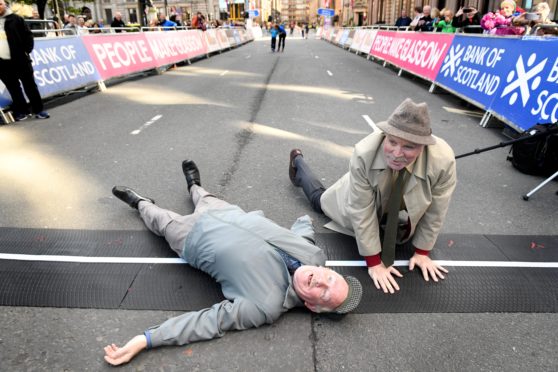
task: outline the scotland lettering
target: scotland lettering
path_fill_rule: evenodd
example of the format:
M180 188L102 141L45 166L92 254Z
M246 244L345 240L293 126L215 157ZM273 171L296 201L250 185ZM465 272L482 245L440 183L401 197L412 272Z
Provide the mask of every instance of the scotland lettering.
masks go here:
M498 62L502 60L502 56L505 52L503 48L482 46L469 45L465 47L459 45L452 46L444 61L441 71L447 78L448 74L455 82L471 89L490 96L496 91L500 83L500 76L490 71L481 71L485 68L494 69Z
M35 40L35 48L31 54L32 63L34 70L34 76L38 87L42 97L56 94L61 92L78 88L97 82L100 78L84 46L79 38L65 38L63 39L43 39Z
M558 121L558 58L556 58L552 67L546 78L546 82L550 83L550 88L541 90L536 99L535 105L531 110L531 114L537 116L545 122L552 122L554 123Z
M97 76L96 71L91 61L76 61L76 48L72 45L64 45L59 48L52 47L36 49L31 53L32 64L34 68L34 75L37 85L40 87L50 84L57 84L62 82L90 76ZM64 64L68 61L73 61L69 64Z
M519 39L488 37L484 38L465 36L459 36L455 38L436 78L438 84L478 104L485 109L497 114L511 125L520 130L526 130L538 122L555 122L558 118L558 58L556 54L558 47L558 40L554 38L541 38Z

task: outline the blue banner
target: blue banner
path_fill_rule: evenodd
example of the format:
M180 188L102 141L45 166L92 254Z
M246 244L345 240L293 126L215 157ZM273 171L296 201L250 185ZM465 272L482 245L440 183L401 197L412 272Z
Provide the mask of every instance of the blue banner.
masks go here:
M34 71L35 80L42 97L45 97L82 87L101 80L97 71L87 51L80 38L70 37L72 38L40 39L35 39L35 47L31 55Z
M543 38L539 37L523 38L513 38L478 36L466 36L456 35L436 78L436 82L463 97L475 102L481 107L496 114L520 130L528 129L537 123L556 122L558 118L558 38Z

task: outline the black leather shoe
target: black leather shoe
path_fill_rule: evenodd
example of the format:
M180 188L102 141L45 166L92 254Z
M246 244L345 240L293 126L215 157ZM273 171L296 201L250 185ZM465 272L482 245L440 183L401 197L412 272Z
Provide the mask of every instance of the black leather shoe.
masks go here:
M141 196L136 192L130 188L123 186L114 186L112 190L113 195L119 199L126 203L131 207L138 210L138 205L140 201L146 201L155 204L155 202L153 199Z
M290 151L289 170L289 177L291 181L294 186L299 186L301 185L297 184L296 179L295 180L297 170L295 165L294 162L297 156L303 156L302 151L299 149L294 149Z
M186 180L188 187L189 192L191 188L194 184L201 186L200 174L197 166L193 160L184 160L182 163L182 167Z

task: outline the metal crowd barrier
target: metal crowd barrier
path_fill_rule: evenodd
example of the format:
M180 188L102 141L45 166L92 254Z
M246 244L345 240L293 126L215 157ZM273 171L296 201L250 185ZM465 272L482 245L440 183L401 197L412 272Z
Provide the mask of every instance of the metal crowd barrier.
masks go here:
M550 29L554 29L554 34L550 34L544 35L544 34L541 36L558 36L558 24L538 24L531 28L529 35L537 35L538 31L540 30L544 32L544 30Z

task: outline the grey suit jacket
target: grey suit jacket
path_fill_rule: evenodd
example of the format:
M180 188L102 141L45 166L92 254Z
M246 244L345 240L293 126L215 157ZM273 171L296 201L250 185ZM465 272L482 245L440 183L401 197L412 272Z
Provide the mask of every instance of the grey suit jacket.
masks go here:
M281 227L263 216L262 211L246 213L234 205L228 208L208 211L201 216L186 239L183 257L190 265L207 273L220 283L226 300L216 304L209 308L184 314L168 320L162 324L149 329L144 333L148 339L148 348L163 345L178 345L220 337L228 330L241 330L274 322L283 313L294 307L303 305L292 286L292 279L283 260L275 248L278 248L298 259L302 264L325 265L325 253L313 244L313 230L310 218L306 216L299 218L290 230Z

